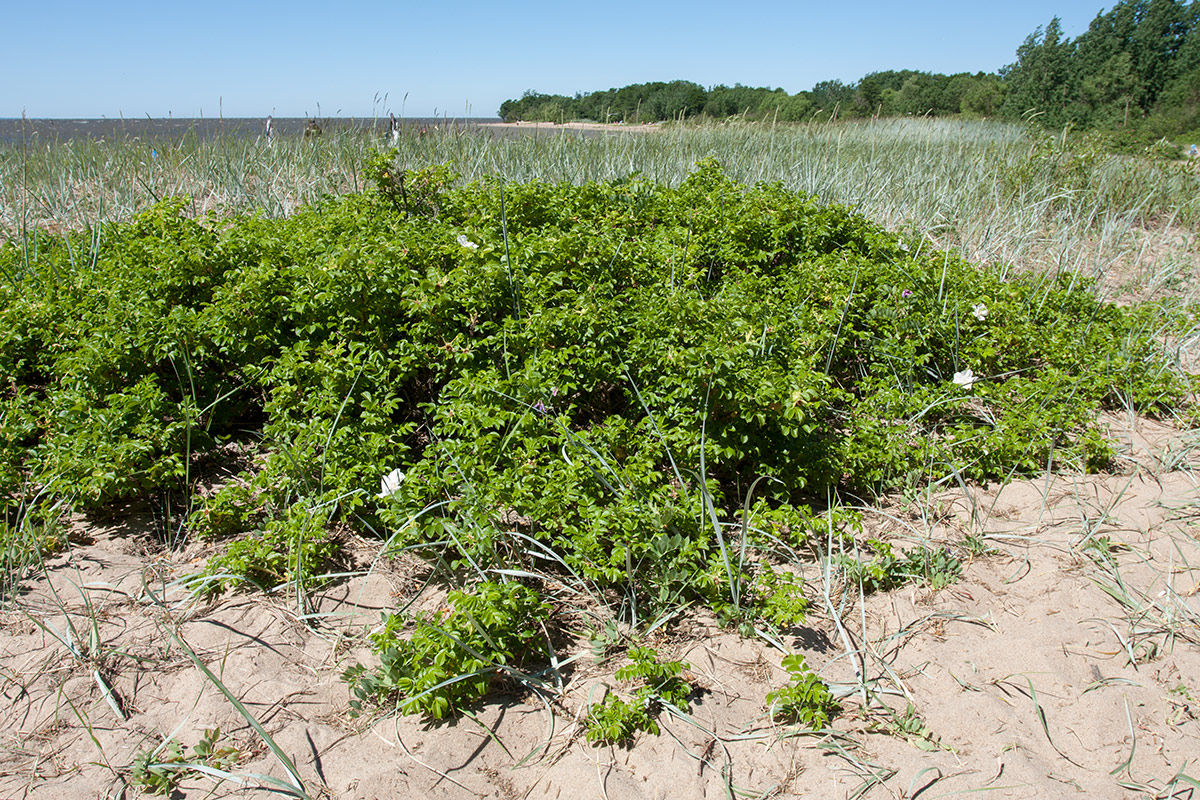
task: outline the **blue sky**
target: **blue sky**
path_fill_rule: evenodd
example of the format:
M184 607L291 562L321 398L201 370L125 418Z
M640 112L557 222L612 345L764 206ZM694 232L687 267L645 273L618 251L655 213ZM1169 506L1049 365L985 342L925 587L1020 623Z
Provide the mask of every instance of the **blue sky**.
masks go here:
M526 89L569 95L652 80L689 79L709 87L717 83L780 87L793 94L827 78L850 82L879 69L914 69L941 73L993 71L1015 60L1015 49L1033 30L1059 15L1067 36L1078 36L1105 6L1086 0L1010 0L1006 2L742 1L738 2L618 0L606 3L544 2L540 0L387 2L352 0L340 3L210 0L206 2L81 2L16 0L5 9L4 77L0 78L0 117L202 116L370 116L394 111L405 116L494 116L503 99L519 97Z

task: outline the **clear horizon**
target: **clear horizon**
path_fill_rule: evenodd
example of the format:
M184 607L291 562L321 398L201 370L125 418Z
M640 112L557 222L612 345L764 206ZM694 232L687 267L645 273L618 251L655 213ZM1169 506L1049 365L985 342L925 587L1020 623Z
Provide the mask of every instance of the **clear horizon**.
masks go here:
M793 94L826 79L851 83L874 71L910 69L935 73L994 72L1011 63L1024 38L1058 15L1066 36L1076 38L1107 5L1081 0L1015 0L1006 5L947 2L850 4L748 2L731 11L723 4L616 0L603 9L534 1L497 5L452 0L439 5L350 0L331 13L326 5L303 0L288 4L276 0L244 5L222 0L204 6L124 2L111 6L49 0L40 4L18 4L7 13L9 63L26 65L21 77L0 82L0 118L91 119L107 118L290 117L495 117L503 100L519 98L526 90L567 96L650 81L691 80L708 87L718 84L777 87Z

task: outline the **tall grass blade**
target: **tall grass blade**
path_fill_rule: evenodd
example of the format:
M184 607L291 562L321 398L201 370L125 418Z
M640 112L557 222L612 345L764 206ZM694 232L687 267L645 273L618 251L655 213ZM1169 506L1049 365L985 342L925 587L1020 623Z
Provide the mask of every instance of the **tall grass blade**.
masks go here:
M177 630L171 630L172 638L203 674L208 681L220 691L270 750L288 774L291 791L304 800L312 800L294 763L267 732L245 706L205 664L184 640Z

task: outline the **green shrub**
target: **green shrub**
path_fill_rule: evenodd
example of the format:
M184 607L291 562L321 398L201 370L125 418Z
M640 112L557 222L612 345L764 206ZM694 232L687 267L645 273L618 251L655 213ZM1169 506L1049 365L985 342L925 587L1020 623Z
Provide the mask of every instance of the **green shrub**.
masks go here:
M681 675L690 666L681 661L659 662L655 650L644 647L631 647L628 653L631 663L618 669L615 676L618 681L633 681L638 684L627 701L613 693L607 694L602 702L591 706L588 712L586 736L589 742L613 744L628 743L639 730L657 735L660 731L656 718L666 704L686 711L693 688Z
M783 659L782 665L791 677L788 685L769 692L766 699L773 718L800 724L813 729L820 729L826 726L831 718L840 710L828 687L807 665L804 656L800 654L791 654Z
M853 585L861 585L863 592L886 591L911 582L920 582L936 590L956 582L962 575L962 562L947 548L914 547L900 557L895 554L890 544L876 539L869 539L868 544L875 555L869 559L845 554L837 557L837 563L844 569L847 582Z
M546 658L544 625L550 609L532 589L517 583L480 582L467 591L451 591L447 609L434 614L418 615L412 620L413 630L407 639L400 634L409 621L397 614L385 617L383 629L370 637L381 664L376 670L357 665L344 673L356 697L350 704L357 713L367 705L394 701L402 713L420 713L436 719L458 712L484 697L498 680L508 678L523 667Z
M223 552L209 560L204 572L213 579L209 584L210 590L215 591L245 583L264 589L299 579L317 577L338 559L338 548L326 528L329 518L329 508L311 508L298 503L288 509L284 517L268 521L262 530L253 532L229 544Z
M179 199L159 204L128 224L57 237L38 233L32 252L11 242L0 247L0 273L15 277L0 288L0 386L11 387L1 405L0 491L11 497L39 489L84 508L189 489L195 458L233 440L262 442L267 457L201 505L192 519L208 535L247 534L218 565L264 585L319 566L334 545L295 530L316 506L328 521L386 533L397 547L452 541L446 557L488 568L546 570L514 536L526 536L630 618L645 618L687 602L730 603L730 622L746 622L744 556L802 544L830 495L872 493L941 479L990 480L1055 467L1102 469L1112 452L1094 422L1103 407L1154 413L1183 406L1188 386L1161 358L1154 311L1102 304L1082 279L977 267L946 253L922 252L849 210L773 184L737 185L710 159L675 189L636 178L581 185L484 181L453 189L448 169L404 172L385 155L370 165L377 189L329 199L286 218L188 219ZM753 480L768 477L740 529L736 523ZM379 492L380 479L397 468L407 476L396 492ZM1082 168L1063 155L1053 179L1071 181Z

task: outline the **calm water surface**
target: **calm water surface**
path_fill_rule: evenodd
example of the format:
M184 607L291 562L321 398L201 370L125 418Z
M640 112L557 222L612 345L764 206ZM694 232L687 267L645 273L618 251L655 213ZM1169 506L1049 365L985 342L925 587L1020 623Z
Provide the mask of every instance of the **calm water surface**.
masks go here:
M201 141L221 136L254 138L264 135L265 118L74 119L0 119L0 145L41 144L74 140L111 141L133 139L148 141L179 142L193 137ZM387 117L370 119L338 118L323 119L318 122L324 133L351 130L373 132L384 138L388 132L389 121ZM488 123L500 122L498 118L413 118L397 120L406 127L477 129ZM302 136L309 122L308 118L276 118L271 121L276 136Z

